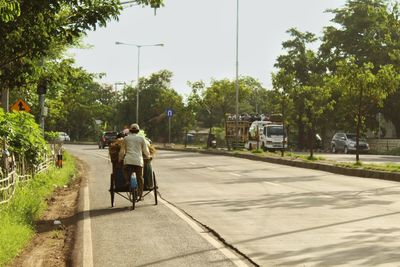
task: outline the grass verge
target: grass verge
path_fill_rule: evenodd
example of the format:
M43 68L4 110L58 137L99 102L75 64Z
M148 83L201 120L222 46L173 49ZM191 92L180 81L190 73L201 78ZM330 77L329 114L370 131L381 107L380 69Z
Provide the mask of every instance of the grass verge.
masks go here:
M360 162L355 162L353 163L340 163L336 164L336 166L343 167L358 169L373 170L379 171L394 172L400 172L400 164L389 163L385 164L368 164Z
M0 266L4 266L20 253L25 246L35 234L35 221L39 219L47 207L47 199L51 196L53 191L58 187L68 184L77 172L75 160L72 156L65 152L63 158L63 168L60 169L52 167L47 171L37 175L33 179L28 182L19 184L14 196L10 202L0 207Z

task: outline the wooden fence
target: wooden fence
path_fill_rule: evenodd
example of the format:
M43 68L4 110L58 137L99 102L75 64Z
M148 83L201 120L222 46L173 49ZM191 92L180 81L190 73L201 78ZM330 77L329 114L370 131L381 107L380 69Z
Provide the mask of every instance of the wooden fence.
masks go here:
M3 163L0 169L0 205L9 202L11 198L12 198L19 183L23 183L28 181L34 178L34 176L46 170L55 163L57 152L60 148L55 145L51 145L52 151L51 155L46 155L43 161L36 165L32 165L27 163L25 159L21 157L16 160L13 155L6 157L3 156Z

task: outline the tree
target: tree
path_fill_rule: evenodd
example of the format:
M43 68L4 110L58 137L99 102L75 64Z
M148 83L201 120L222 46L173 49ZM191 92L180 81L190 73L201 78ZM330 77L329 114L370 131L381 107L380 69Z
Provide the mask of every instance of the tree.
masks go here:
M341 106L345 113L350 115L355 124L356 136L356 161L359 162L359 150L358 150L360 134L365 128L365 120L372 107L381 106L386 97L398 88L399 84L399 75L394 71L394 67L390 65L383 66L376 74L373 73L374 67L372 63L365 63L361 66L359 66L355 63L355 59L351 58L349 60L341 61L338 65L337 73L331 78L330 85L341 89L341 95L339 99Z
M7 110L8 90L27 85L26 76L31 75L38 71L37 67L41 65L37 63L49 57L52 58L55 51L62 51L69 45L73 44L88 31L94 30L98 27L105 26L109 20L118 18L119 13L122 8L119 0L107 0L99 1L85 0L77 1L73 0L59 1L61 0L54 1L40 0L30 1L14 0L10 2L0 0L1 13L0 20L0 34L1 38L0 47L0 88L2 88L3 106ZM157 5L162 4L163 0L136 0L131 2L143 5Z
M322 82L320 82L310 86L301 86L296 88L297 92L296 94L300 96L304 99L304 111L303 121L306 126L308 134L308 148L310 152L310 158L313 159L313 154L315 147L315 143L317 131L316 132L317 127L321 125L326 115L329 111L333 110L333 105L335 102L332 97L329 87L324 87ZM321 77L317 77L318 80Z
M374 67L371 71L376 74L380 69L380 67L391 63L399 72L400 58L400 25L398 4L396 1L384 0L352 0L347 2L344 8L328 10L336 16L331 20L339 26L332 26L326 27L324 31L323 42L320 49L322 57L325 59L330 70L334 72L337 66L336 63L342 60L348 60L349 57L353 57L355 63L361 67L363 64L371 62ZM396 115L400 112L400 107L398 104L400 100L400 88L394 91L386 99L382 110L370 111L373 113L383 112L384 116L393 122L396 128L397 135L400 136L400 117ZM367 122L371 122L376 124L376 118L366 118Z
M173 73L165 69L152 74L148 77L141 77L139 87L141 90L139 95L140 103L140 110L139 123L149 137L154 140L163 141L167 140L168 134L168 119L165 113L167 108L170 108L174 110L174 115L171 121L172 125L171 132L172 136L181 136L183 127L183 116L185 116L184 107L182 98L170 85ZM136 94L138 86L134 87L125 87L123 92L122 101L119 105L117 117L120 124L129 125L135 119L136 105Z
M287 50L287 54L279 56L275 65L274 66L284 71L286 75L291 75L295 78L293 82L298 86L306 86L310 85L312 75L324 73L325 69L321 65L315 53L311 50L307 49L307 45L316 41L315 35L309 32L302 33L296 29L292 28L287 31L290 34L292 38L282 43L283 48ZM303 98L299 95L294 94L298 91L292 91L291 99L292 99L296 111L295 116L295 123L297 127L298 137L297 143L299 148L301 149L305 143L305 126L302 118L304 117L305 109Z

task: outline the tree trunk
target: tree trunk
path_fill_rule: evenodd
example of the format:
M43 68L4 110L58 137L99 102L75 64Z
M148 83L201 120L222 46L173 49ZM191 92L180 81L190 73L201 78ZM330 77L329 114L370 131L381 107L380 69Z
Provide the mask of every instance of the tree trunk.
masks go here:
M188 129L186 129L185 132L184 143L184 147L187 148L187 143L188 133Z
M359 98L358 109L357 116L356 141L356 163L360 162L359 161L359 142L361 126L361 117L362 107L363 91L361 87Z
M301 150L305 147L303 145L304 139L304 126L301 120L299 119L297 122L298 130L297 147L300 151Z
M227 120L226 115L224 119L225 127L225 137L226 145L229 152L231 150L230 143L227 137L226 138L227 134Z

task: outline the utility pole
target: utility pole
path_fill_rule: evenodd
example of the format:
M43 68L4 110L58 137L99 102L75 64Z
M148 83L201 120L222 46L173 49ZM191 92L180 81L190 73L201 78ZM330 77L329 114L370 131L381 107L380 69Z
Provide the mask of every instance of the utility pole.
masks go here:
M45 116L47 116L46 112L45 103L45 95L47 91L47 84L46 80L42 79L39 83L37 87L37 93L39 96L40 115L39 122L40 127L42 130L44 135L44 130Z
M9 112L9 89L7 88L3 88L2 91L2 95L1 99L2 103L2 107L4 111L5 112Z

